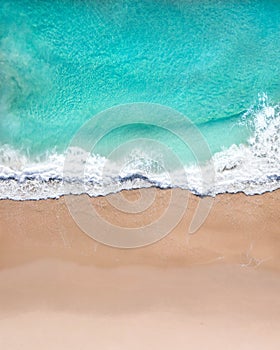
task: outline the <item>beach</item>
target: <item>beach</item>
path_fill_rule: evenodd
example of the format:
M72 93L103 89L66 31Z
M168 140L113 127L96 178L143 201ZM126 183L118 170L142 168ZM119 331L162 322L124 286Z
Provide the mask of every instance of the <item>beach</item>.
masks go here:
M280 344L279 330L280 324L280 249L279 226L280 222L278 206L280 195L280 190L260 195L248 196L241 193L216 195L209 216L199 230L191 235L187 231L200 198L188 193L189 199L185 214L170 234L154 244L134 249L118 249L99 243L81 231L71 216L65 203L65 198L34 201L0 200L1 231L0 260L0 349L63 349L89 349L94 346L99 349L142 349L153 346L165 349L173 347L199 349L206 347L210 349L224 348L229 349L278 349ZM132 219L132 214L116 212L110 203L121 201L135 202L155 189L142 189L88 199L103 218L109 218L114 225L129 227L156 221L162 212L171 190L156 190L156 197L150 208ZM175 188L176 198L185 197L186 191Z
M280 350L280 100L280 1L207 1L179 0L153 1L1 0L0 6L0 350L103 350L173 349Z

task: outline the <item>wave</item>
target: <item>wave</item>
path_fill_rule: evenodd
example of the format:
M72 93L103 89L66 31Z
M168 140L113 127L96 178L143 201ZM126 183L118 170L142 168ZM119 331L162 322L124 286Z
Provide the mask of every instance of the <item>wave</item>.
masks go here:
M63 195L85 193L91 196L98 196L120 191L124 189L130 189L155 186L161 188L181 187L201 196L213 196L220 193L232 193L243 192L248 195L260 194L280 188L280 105L270 106L266 95L262 95L257 106L251 108L243 114L239 122L241 127L251 128L252 135L245 144L233 145L228 148L214 154L211 159L202 166L194 165L187 165L175 170L171 174L164 171L164 167L160 162L156 161L140 150L130 155L131 158L124 167L98 155L88 155L81 149L74 148L69 150L80 163L85 164L83 176L75 172L75 165L72 172L65 174L64 164L66 155L57 153L46 155L42 158L33 159L6 145L0 148L0 199L26 200L37 199L57 198ZM209 167L213 170L214 178L205 179L202 175L203 171Z

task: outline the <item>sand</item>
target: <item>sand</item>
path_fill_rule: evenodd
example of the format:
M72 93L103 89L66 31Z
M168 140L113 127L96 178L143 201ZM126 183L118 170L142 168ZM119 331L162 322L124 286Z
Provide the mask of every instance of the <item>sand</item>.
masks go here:
M150 348L175 349L280 349L280 225L279 208L280 190L252 197L241 194L216 196L211 210L205 222L195 234L189 234L188 229L200 199L182 190L176 190L176 204L171 207L171 214L175 217L181 202L188 196L188 206L181 220L175 220L172 232L160 241L142 248L124 249L109 247L97 242L81 231L71 216L63 198L56 200L26 201L0 200L1 231L0 236L0 349L145 349ZM159 221L165 214L165 208L172 194L170 190L143 189L97 198L84 197L103 219L107 220L113 225L138 228ZM154 200L144 212L132 214L113 208L112 204L120 208L123 202L132 207L153 193ZM95 230L99 228L97 220Z

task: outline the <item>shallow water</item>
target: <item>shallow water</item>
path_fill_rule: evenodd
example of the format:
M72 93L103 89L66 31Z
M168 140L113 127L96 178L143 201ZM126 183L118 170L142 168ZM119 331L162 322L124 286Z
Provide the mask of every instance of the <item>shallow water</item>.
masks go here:
M200 194L243 191L252 194L278 188L280 175L279 158L280 44L280 2L271 0L255 1L88 1L18 1L2 0L0 6L0 146L1 197L19 199L57 197L65 192L62 185L64 154L67 147L81 126L96 114L116 105L138 102L162 104L183 114L196 125L204 136L212 154L210 161L215 172L215 182L201 190L198 168L189 150L171 135L154 126L139 124L120 128L104 136L88 163L86 181L91 180L84 191L94 195L131 187L154 185L162 187L179 186ZM128 164L116 167L124 169L121 174L112 171L104 175L102 171L106 156L122 143L139 138L152 139L164 144L178 155L187 175L187 182L179 173L170 180L165 174L159 157L141 144L132 147ZM175 118L168 127L173 130L177 128ZM107 126L108 120L103 119L100 128ZM124 120L121 112L117 117L121 124ZM151 161L157 162L151 169Z

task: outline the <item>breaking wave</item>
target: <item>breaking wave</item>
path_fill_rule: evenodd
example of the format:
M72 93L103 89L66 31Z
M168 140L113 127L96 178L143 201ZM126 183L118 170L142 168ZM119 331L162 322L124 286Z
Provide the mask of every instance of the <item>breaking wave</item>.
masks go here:
M128 161L121 166L99 155L88 156L82 149L74 148L67 150L77 156L78 161L85 164L83 178L75 173L75 164L71 174L64 175L64 168L65 154L52 153L43 157L31 160L28 156L6 145L0 149L0 198L18 200L57 198L63 195L85 193L91 196L97 196L128 189L147 187L171 188L176 187L189 190L195 194L213 196L220 193L232 193L243 192L249 195L259 194L280 188L280 105L270 106L267 102L267 97L264 95L257 107L253 107L243 114L239 122L241 127L251 128L251 135L246 144L234 144L230 147L214 154L202 167L210 167L214 169L215 178L205 182L201 175L201 167L195 164L189 165L183 165L181 169L174 169L172 176L164 170L164 165L158 160L153 159L143 151L132 152Z

